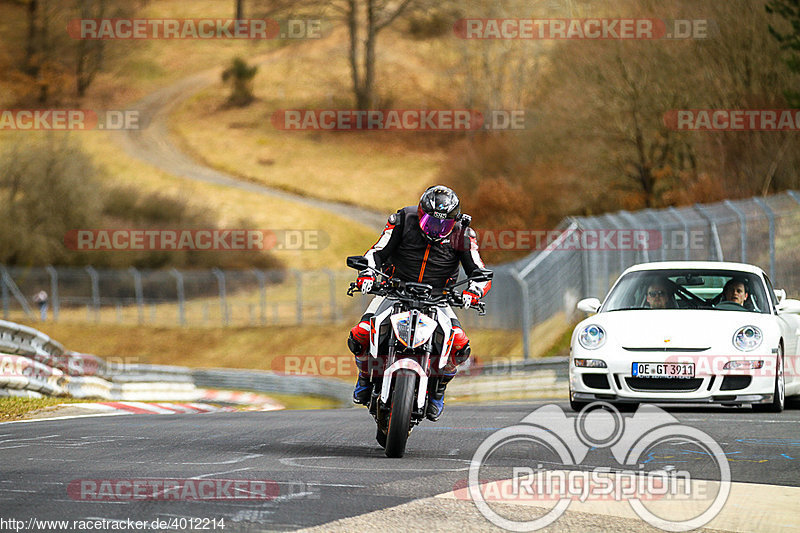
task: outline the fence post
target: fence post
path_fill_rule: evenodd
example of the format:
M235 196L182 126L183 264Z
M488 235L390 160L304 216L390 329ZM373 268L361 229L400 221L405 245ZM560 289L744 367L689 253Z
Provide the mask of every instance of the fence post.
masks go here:
M585 297L591 290L590 285L593 281L590 275L588 250L583 248L580 252L582 276L582 293L581 297ZM570 217L570 219L575 225L578 232L585 230L582 223L581 219L574 217Z
M33 313L25 297L8 272L5 266L0 265L0 273L2 276L4 295L4 304L8 310L8 291L16 298L28 318L32 318L34 317Z
M774 213L762 198L755 197L754 200L762 209L768 217L769 225L769 244L770 266L770 278L775 279L775 218Z
M522 311L521 322L522 333L523 353L524 360L528 360L530 356L530 301L527 285L525 281L518 271L513 266L510 270L511 275L519 286L520 290Z
M336 301L336 283L335 274L332 270L328 269L322 270L328 275L329 281L329 285L330 313L330 317L331 321L335 323L338 317Z
M185 307L185 303L184 280L183 275L176 269L171 267L170 273L176 280L178 304L178 310L179 322L181 326L186 326Z
M0 285L2 288L2 296L3 314L3 318L7 320L9 317L10 307L9 290L7 285L5 281L5 276L0 276Z
M84 268L90 277L92 288L92 306L94 310L95 322L99 323L100 319L99 315L100 309L99 279L97 271L92 266L88 266Z
M618 215L612 214L606 214L605 217L610 223L611 227L615 229L619 229L624 228L624 224L621 224L619 220ZM619 260L619 276L625 269L624 252L618 249L616 252Z
M654 214L652 209L647 209L642 212L646 215L654 222L656 228L659 233L661 244L659 252L659 261L665 261L664 233L664 227L661 223L660 219ZM650 244L650 240L648 235L648 244Z
M132 275L134 282L135 299L136 299L138 311L138 320L139 324L144 324L144 312L143 289L142 281L140 272L134 267L129 267L128 272Z
M50 289L51 295L50 299L52 303L53 313L53 321L57 323L59 315L60 305L58 290L58 274L56 269L51 265L46 266L46 270L50 276Z
M224 272L217 268L213 268L212 273L216 278L218 282L220 301L221 312L223 323L226 327L229 323L229 319L226 294L226 281Z
M747 243L747 225L746 216L743 211L733 204L730 200L726 199L723 203L739 217L740 229L740 238L741 260L742 263L746 263L746 259L747 255L746 251Z
M257 269L253 269L253 275L257 278L259 286L259 291L260 297L259 301L260 305L260 322L262 326L266 324L266 306L267 302L266 297L266 278L265 273Z
M680 212L674 207L670 206L668 209L669 213L676 218L683 227L684 231L684 260L687 261L690 259L690 248L689 244L690 240L689 231L689 226L685 218L681 216Z
M303 291L302 272L299 270L294 270L296 281L296 320L298 325L303 325Z
M708 223L711 235L714 245L715 259L718 261L724 261L724 257L718 232L716 223L706 212L704 207L700 204L695 204L694 208L707 223Z
M630 228L633 232L637 230L636 226L640 225L638 219L634 215L627 211L621 211L620 214L623 218L630 222ZM642 249L642 257L644 262L650 262L648 250L646 249ZM637 255L633 241L631 244L633 248L632 252L634 256L634 264L638 260L636 259Z

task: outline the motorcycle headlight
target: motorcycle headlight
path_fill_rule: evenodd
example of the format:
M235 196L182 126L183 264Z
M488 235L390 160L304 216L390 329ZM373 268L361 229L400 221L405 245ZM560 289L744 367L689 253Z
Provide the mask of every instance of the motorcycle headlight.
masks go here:
M761 330L755 326L748 325L740 328L734 334L732 341L735 348L741 351L753 351L761 345L763 338Z
M599 348L604 344L606 335L603 329L597 325L592 324L586 326L579 335L578 339L581 346L587 349L592 350Z

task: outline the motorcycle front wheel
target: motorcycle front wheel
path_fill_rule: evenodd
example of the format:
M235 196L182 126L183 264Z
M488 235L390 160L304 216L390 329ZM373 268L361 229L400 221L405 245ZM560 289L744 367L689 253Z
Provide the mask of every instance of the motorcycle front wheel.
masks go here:
M411 415L413 406L416 380L416 374L408 370L402 369L397 371L392 396L385 450L386 457L399 458L404 455L409 434Z

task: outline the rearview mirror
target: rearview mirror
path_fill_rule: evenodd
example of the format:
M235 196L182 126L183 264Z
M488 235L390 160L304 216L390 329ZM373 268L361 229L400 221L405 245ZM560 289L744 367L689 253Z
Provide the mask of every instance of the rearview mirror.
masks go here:
M476 269L469 277L470 281L479 282L483 282L490 281L493 277L493 271L486 269Z
M348 267L355 269L360 271L369 268L369 264L367 259L362 256L348 256L346 262Z
M689 274L690 275L679 277L675 280L676 285L687 286L702 286L705 284L705 280L702 277Z
M596 313L601 305L600 299L596 298L587 298L578 302L576 306L578 310L589 313Z

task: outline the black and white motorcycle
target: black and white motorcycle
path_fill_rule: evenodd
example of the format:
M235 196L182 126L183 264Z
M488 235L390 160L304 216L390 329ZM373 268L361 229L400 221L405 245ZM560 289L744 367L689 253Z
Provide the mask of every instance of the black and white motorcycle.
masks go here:
M431 285L394 279L369 266L366 258L359 256L347 257L347 265L359 271L368 271L382 282L374 284L369 293L386 298L370 320L369 367L373 390L368 408L377 423L376 438L388 457L403 457L411 430L425 417L429 390L434 390L451 353L455 334L450 316L446 311L447 305L462 306L463 302L457 287L471 281L482 282L491 280L493 272L485 269L476 270L469 278L443 289L434 289ZM485 303L479 302L468 307L478 310L479 315L485 315ZM356 283L350 283L349 296L360 291Z

